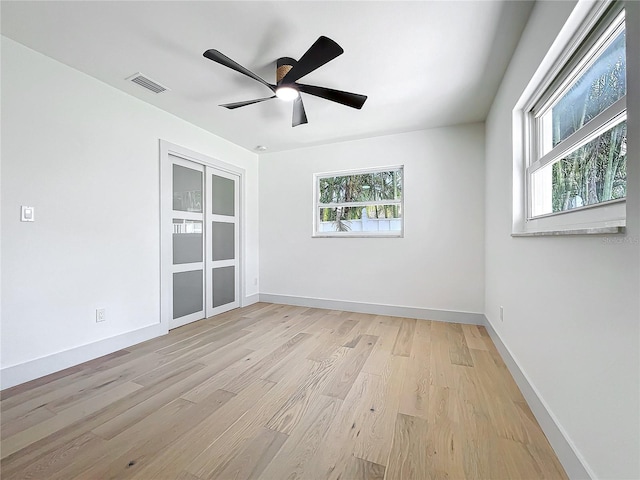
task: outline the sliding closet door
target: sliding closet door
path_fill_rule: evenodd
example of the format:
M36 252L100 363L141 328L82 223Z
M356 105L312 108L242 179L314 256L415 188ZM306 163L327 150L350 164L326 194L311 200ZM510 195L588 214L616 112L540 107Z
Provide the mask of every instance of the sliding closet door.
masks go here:
M244 169L161 140L160 199L161 212L160 241L161 260L160 311L161 322L171 329L239 307L242 302L242 268L241 247L242 189Z
M205 317L205 281L204 192L204 166L171 155L172 167L172 255L171 273L172 313L170 328L174 328Z
M210 167L206 167L206 239L206 313L207 317L221 313L239 307L239 252L240 227L239 220L239 176Z

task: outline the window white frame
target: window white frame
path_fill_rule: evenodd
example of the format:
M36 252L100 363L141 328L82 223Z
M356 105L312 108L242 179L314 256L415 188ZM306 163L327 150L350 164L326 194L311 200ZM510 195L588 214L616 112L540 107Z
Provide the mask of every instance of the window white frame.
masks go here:
M313 226L312 237L317 238L339 237L343 238L382 237L390 237L399 238L404 237L404 219L405 215L404 206L404 194L405 174L403 165L387 166L319 173L313 174L313 193L314 197L313 206ZM400 199L357 202L337 203L320 203L320 192L319 185L321 179L343 176L375 173L380 172L388 172L391 171L402 171L401 182L402 187ZM319 213L321 208L352 207L359 207L374 206L376 205L396 205L400 206L401 215L399 219L400 221L400 231L352 231L340 232L336 231L328 232L320 232L320 218Z
M514 198L513 234L616 233L625 231L626 205L625 198L543 215L533 216L532 194L534 187L531 180L534 173L560 159L564 155L587 143L610 128L626 119L626 96L621 98L582 127L554 147L545 149L543 143L545 126L542 118L568 90L576 79L595 62L600 53L606 49L624 27L624 3L610 0L602 2L579 2L575 9L530 82L514 110Z

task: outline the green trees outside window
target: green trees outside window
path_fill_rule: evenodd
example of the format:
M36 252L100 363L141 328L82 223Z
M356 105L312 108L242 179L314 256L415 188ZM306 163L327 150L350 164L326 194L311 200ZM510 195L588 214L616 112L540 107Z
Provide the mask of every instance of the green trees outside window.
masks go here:
M626 197L626 153L627 131L625 116L618 116L617 120L607 124L606 129L594 138L575 149L553 163L551 176L552 212L558 212ZM548 149L554 148L571 135L578 131L616 102L626 96L626 35L623 29L608 47L601 53L593 64L581 74L575 82L546 115L551 115L551 141ZM549 144L549 139L543 139L543 143Z

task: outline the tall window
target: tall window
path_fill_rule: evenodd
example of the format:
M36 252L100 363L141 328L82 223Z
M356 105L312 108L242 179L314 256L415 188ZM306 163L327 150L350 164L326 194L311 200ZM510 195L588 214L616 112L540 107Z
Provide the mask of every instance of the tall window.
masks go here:
M403 166L356 171L328 173L314 175L315 193L315 201L314 236L403 236Z
M627 109L626 104L626 43L624 10L620 4L614 3L609 7L560 69L558 74L550 80L549 85L534 101L528 112L529 134L529 156L526 169L527 219L532 219L621 202L626 196Z

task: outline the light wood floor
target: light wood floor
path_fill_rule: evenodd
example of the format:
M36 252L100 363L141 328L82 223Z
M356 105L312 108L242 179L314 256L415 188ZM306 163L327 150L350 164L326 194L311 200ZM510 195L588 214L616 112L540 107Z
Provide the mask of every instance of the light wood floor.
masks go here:
M168 335L2 392L1 413L2 478L61 479L269 479L339 480L366 479L566 479L566 475L483 327L259 303L174 330Z

